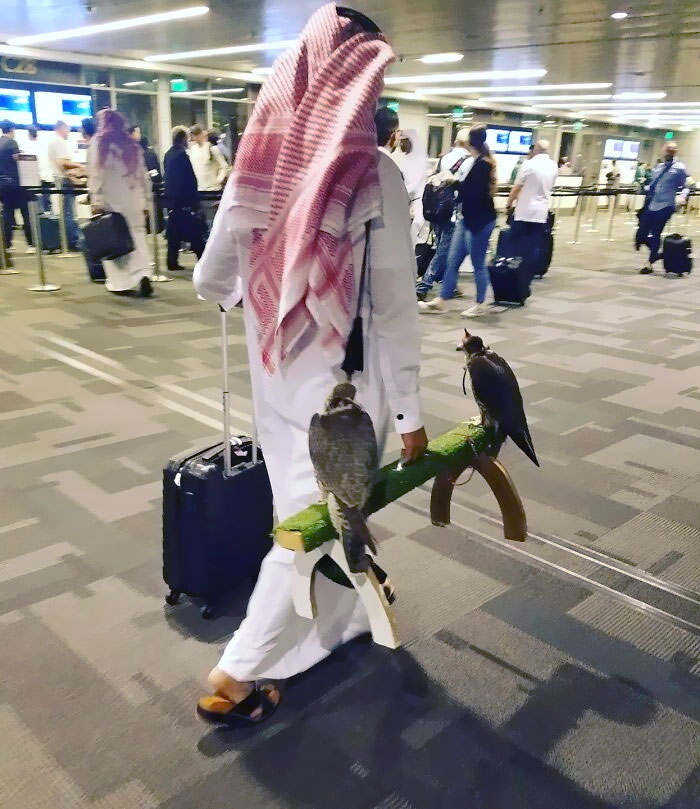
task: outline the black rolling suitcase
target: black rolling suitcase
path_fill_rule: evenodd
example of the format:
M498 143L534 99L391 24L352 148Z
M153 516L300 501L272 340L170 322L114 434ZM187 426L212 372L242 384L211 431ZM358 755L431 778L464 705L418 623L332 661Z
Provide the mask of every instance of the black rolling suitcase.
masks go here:
M101 261L96 261L92 260L87 252L83 247L82 251L86 264L89 275L92 281L96 283L101 283L105 281L106 277L104 267Z
M692 259L692 243L690 239L679 234L675 233L665 237L663 244L663 261L665 272L680 275L691 272L693 264Z
M543 235L543 242L541 245L541 251L533 275L541 279L547 272L552 262L554 246L554 239L553 232L555 217L555 213L550 210Z
M46 213L39 216L39 226L42 249L49 252L56 252L61 250L59 220L59 216Z
M502 256L496 258L489 266L489 273L495 301L497 303L517 304L523 306L530 295L530 289L531 273L521 257L508 257Z
M175 604L182 593L204 599L201 616L210 618L216 599L241 581L255 576L272 543L273 511L272 491L264 461L257 448L257 439L243 438L230 440L227 363L226 312L221 311L223 344L224 390L224 442L173 457L164 469L163 482L163 577L170 590L165 602Z

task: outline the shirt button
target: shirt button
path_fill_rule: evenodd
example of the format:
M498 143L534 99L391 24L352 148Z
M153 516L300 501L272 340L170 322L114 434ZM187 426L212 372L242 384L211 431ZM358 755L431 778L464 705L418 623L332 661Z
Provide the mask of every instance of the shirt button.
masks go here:
M396 418L400 421L404 419L404 415L400 413L399 413Z

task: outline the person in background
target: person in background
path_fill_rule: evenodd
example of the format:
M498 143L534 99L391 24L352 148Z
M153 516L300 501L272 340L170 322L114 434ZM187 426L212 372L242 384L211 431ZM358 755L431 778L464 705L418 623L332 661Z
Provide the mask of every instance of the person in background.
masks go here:
M194 271L196 292L227 310L242 299L255 413L278 518L282 521L317 501L319 495L309 451L308 428L313 415L322 411L330 391L347 376L340 370L356 306L365 242L369 238L370 273L361 306L366 315L364 371L353 376L356 397L372 419L380 451L391 422L404 443L404 462L413 462L426 451L427 441L420 414L419 385L420 331L412 301L415 269L406 191L397 166L376 146L372 116L382 85L381 77L393 54L386 41L338 14L334 3L318 9L300 35L300 43L277 60L272 76L263 86L240 145L234 167L204 255ZM275 544L264 561L244 620L208 678L213 694L199 700L198 712L206 721L226 723L230 717L259 722L273 713L280 700L279 689L255 683L294 676L319 663L337 647L368 631L368 617L355 589L344 589L319 574L316 578L317 619L299 618L293 604L294 552ZM350 63L354 66L351 85L343 77ZM318 279L318 264L325 266L323 278ZM390 132L383 131L380 142L387 143ZM287 132L282 144L277 131ZM275 249L280 240L287 249Z
M191 141L189 151L190 158L197 181L198 192L216 192L222 189L228 175L228 165L221 152L210 143L207 130L196 124L191 131ZM214 199L201 200L201 208L204 214L208 232L211 227L218 205L218 200Z
M103 261L107 290L118 295L138 295L142 297L151 297L153 291L150 279L150 258L147 247L145 227L145 216L150 185L140 145L127 132L125 122L120 113L111 109L103 109L98 114L98 132L88 151L88 171L91 207L93 214L112 211L122 214L126 220L134 245L134 250L121 258Z
M208 132L207 138L212 148L219 152L228 165L230 161L227 156L225 147L224 138L220 131L217 129L213 129Z
M54 127L54 133L49 142L47 151L49 160L54 176L55 184L61 191L73 191L73 184L70 179L71 172L82 172L85 167L73 160L68 142L70 127L64 121L58 121ZM62 194L65 230L69 249L78 253L80 249L80 233L75 212L75 199L72 193Z
M150 210L152 205L155 206L157 219L157 232L161 233L164 227L164 220L162 202L157 196L162 187L163 179L160 162L156 153L150 146L147 136L143 136L138 140L143 152L146 170L151 182L151 197L149 200L149 215L147 218L147 229L150 234Z
M435 254L427 270L416 286L416 293L419 301L424 301L436 282L442 281L446 271L448 257L455 228L455 218L454 214L444 222L433 222L433 228L435 235ZM438 161L436 173L429 178L428 182L439 184L453 184L456 194L458 182L465 177L473 161L467 148L469 136L469 128L462 128L457 133L453 148ZM460 262L454 272L458 274L459 267L466 257L466 240L460 237L452 259Z
M33 242L27 202L26 192L20 185L19 171L17 161L20 150L15 138L15 127L10 121L5 120L0 123L0 130L2 134L0 138L0 199L2 203L2 217L3 235L6 254L11 251L13 239L13 229L15 218L15 210L19 209L22 215L24 233L27 245L26 253L35 253Z
M397 113L388 107L382 106L377 109L374 117L377 134L378 147L380 151L391 157L393 152L396 148L399 138L399 118Z
M617 164L617 160L613 159L609 170L606 174L606 187L615 189L620 187L620 172Z
M686 188L688 173L684 164L677 159L677 144L671 140L664 146L664 161L655 167L647 192L645 204L639 215L639 226L634 244L638 251L643 243L649 248L649 258L647 263L638 273L649 274L653 273L653 265L660 257L659 249L663 230L676 208L676 194L683 192L686 200L690 189Z
M89 144L92 139L95 135L97 131L97 126L94 118L90 117L87 117L81 120L81 133L85 142Z
M28 127L28 142L25 147L24 152L37 156L41 185L44 191L38 198L38 204L42 213L47 213L51 211L51 201L49 191L53 186L54 180L52 169L48 158L47 143L46 136L42 140L39 136L40 131L37 126L33 125Z
M477 317L486 313L488 308L485 302L489 281L485 261L489 240L496 221L494 198L497 186L496 175L496 163L486 142L486 125L478 124L469 129L469 150L474 159L464 179L458 186L458 200L462 213L462 221L457 223L447 259L447 268L440 296L429 302L418 302L420 312L438 314L446 311L445 301L455 296L458 270L466 252L471 256L476 287L476 304L461 314L465 317Z
M511 233L514 243L520 245L519 254L525 256L534 255L533 266L538 267L547 234L548 220L552 193L558 174L557 164L548 155L549 141L539 140L534 146L534 154L532 159L526 162L515 184L511 190L506 205L507 211L514 207Z
M518 160L511 173L510 180L511 187L515 183L520 169L525 161L525 158L521 156Z
M142 138L141 129L139 125L133 125L128 127L128 133L132 139L140 143Z
M183 126L177 126L172 131L172 140L173 144L164 157L164 202L168 210L168 219L166 234L168 244L167 259L167 268L171 271L179 271L184 269L178 262L179 251L183 241L188 242L198 259L204 251L206 225L201 216L197 180L187 150L189 138L189 130Z
M634 183L638 185L643 184L646 176L646 163L639 161L636 167L634 177Z
M402 173L410 201L410 211L412 222L411 230L414 246L418 241L420 233L425 223L422 210L422 197L426 182L428 159L427 149L420 139L417 131L413 129L401 130L399 146L392 156Z
M573 170L570 164L568 157L564 156L559 160L558 174L561 176L570 176L573 174Z

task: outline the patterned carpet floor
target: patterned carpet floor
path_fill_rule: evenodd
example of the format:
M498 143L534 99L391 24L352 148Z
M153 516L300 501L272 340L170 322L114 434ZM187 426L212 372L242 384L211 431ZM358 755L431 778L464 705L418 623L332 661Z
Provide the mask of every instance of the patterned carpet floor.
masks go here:
M161 469L169 457L219 434L219 345L217 312L195 298L187 275L158 286L153 300L116 298L89 282L81 258L48 258L47 274L63 288L52 294L25 291L34 280L35 259L16 253L20 275L0 277L0 805L5 809L328 809L698 809L700 796L700 287L697 274L681 280L635 274L643 260L631 248L631 226L622 212L615 222L613 243L582 227L579 244L571 245L573 221L562 222L552 268L523 309L496 309L472 328L509 360L521 382L541 470L508 444L501 455L525 502L531 536L523 546L503 542L493 495L478 478L458 489L451 528L434 528L427 515L428 492L420 489L374 518L381 556L398 590L397 616L404 648L392 653L361 638L284 687L284 704L269 725L246 732L220 732L198 724L193 709L204 679L243 615L250 587L233 592L214 621L204 622L192 602L166 607L161 572ZM434 435L477 411L461 391L462 362L455 351L465 299L444 315L423 317L422 395L427 429ZM232 422L241 434L251 430L250 390L240 312L231 315ZM677 226L699 241L700 219L689 219ZM462 277L465 296L472 295L471 277Z

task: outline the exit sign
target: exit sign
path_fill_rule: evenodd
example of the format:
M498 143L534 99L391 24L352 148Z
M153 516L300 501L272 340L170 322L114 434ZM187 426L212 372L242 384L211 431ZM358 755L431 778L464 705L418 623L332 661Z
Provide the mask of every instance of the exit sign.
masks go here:
M580 121L575 121L573 129L577 132L581 131L583 127L583 123Z
M666 131L665 135L665 139L670 140L672 140L674 137L674 131Z
M463 107L455 107L452 111L452 115L456 118L463 118L465 115L465 111Z
M397 101L390 101L386 103L386 107L397 113L399 112L399 102Z
M189 88L188 80L181 78L177 78L175 79L171 79L170 83L171 85L171 90L174 92L187 92Z

